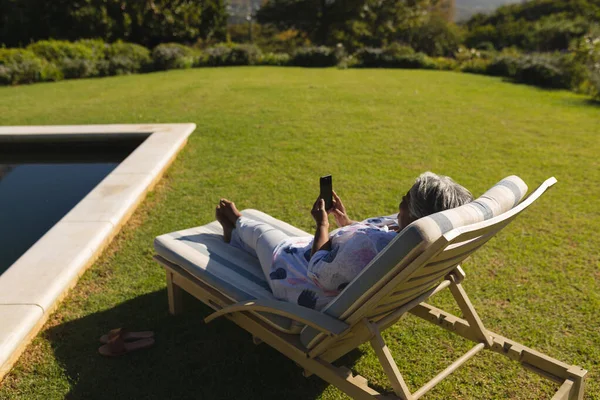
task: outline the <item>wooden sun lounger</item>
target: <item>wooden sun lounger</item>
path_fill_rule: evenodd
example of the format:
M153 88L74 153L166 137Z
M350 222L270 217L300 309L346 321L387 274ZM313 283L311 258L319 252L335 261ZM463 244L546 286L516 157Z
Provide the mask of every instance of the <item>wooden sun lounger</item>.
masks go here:
M491 238L557 181L551 177L525 200L518 204L528 188L518 177L512 176L500 182L478 199L468 205L420 219L401 232L338 297L321 312L272 298L257 261L223 243L219 236L220 229L217 223L161 236L155 240L156 259L166 270L170 313L177 314L182 310L181 293L185 290L215 310L205 321L224 316L251 334L256 343L263 342L271 346L303 368L305 375L315 374L355 399L418 399L455 370L483 349L492 350L520 363L526 368L560 385L553 399L583 399L586 370L557 360L487 330L480 319L461 284L465 275L459 264ZM407 312L475 342L472 348L418 390L410 392L381 334ZM393 388L393 394L381 394L369 386L366 378L352 374L348 368L333 366L333 362L365 342L370 343ZM425 300L445 289L450 290L465 318L460 318L427 304ZM307 234L287 224L255 210L245 210L242 214L271 223L290 234Z

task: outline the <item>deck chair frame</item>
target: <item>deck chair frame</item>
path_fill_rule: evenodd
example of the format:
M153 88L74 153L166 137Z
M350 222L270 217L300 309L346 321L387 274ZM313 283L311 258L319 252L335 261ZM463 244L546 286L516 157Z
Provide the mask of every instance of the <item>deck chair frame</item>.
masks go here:
M227 318L249 332L256 344L264 342L292 360L303 369L306 376L315 374L355 399L392 399L417 400L459 367L482 350L487 349L506 356L539 375L560 385L552 400L583 400L584 384L587 371L577 366L567 364L508 339L486 329L461 284L465 275L460 265L456 265L438 284L410 301L387 309L373 316L372 309L403 280L402 272L410 273L411 268L417 268L427 260L461 242L478 249L477 243L468 244L479 238L485 238L484 243L513 219L557 181L551 177L525 200L511 210L487 221L452 230L437 240L380 290L343 320L332 317L324 313L286 302L266 299L236 303L219 291L203 282L177 265L158 255L154 257L166 270L169 310L172 315L182 312L182 292L186 291L213 309L214 313L205 318L206 323L223 316ZM475 343L472 348L420 388L411 393L380 333L394 324L407 313L412 314ZM383 394L370 387L366 378L353 374L348 368L333 366L333 362L365 342L370 343L393 389L393 394ZM255 312L266 312L286 317L311 327L322 333L323 339L309 350L302 344L298 335L284 333L272 327L256 316ZM463 314L461 318L425 303L427 299L448 288Z

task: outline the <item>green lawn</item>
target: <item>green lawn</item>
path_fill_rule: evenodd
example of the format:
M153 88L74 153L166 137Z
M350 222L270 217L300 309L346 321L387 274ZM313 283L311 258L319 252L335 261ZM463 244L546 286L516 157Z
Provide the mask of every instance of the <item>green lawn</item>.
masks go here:
M254 347L248 334L226 320L202 324L210 309L187 297L188 311L179 317L168 316L164 272L153 260L152 240L156 235L212 221L215 204L221 195L235 200L240 208L257 208L307 230L313 229L309 209L318 191L318 177L329 172L353 219L394 212L401 197L418 174L427 170L449 175L478 195L507 175L519 174L532 188L553 175L559 183L521 217L462 266L467 274L464 285L488 328L559 359L589 369L587 398L600 398L598 366L600 358L600 252L598 199L600 192L600 108L578 95L562 91L545 91L484 76L434 71L303 69L290 68L244 67L193 70L0 88L0 125L22 125L195 122L198 127L172 167L96 264L83 277L0 386L0 399L189 399L317 399L342 399L344 394L315 377L304 379L296 365L265 345ZM426 399L469 398L544 398L557 388L497 354L486 351L426 395ZM468 343L410 316L384 334L402 372L413 391L450 363ZM118 326L156 331L156 347L115 360L97 355L98 337L107 330ZM390 389L368 345L345 357L351 367L381 389ZM433 304L451 306L450 297L442 294Z

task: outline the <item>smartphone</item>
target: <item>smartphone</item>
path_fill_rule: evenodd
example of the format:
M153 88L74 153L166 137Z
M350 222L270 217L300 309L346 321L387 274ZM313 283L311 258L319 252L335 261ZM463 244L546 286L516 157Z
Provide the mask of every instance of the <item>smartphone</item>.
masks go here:
M332 182L332 175L328 175L320 178L320 197L324 200L325 204L325 209L327 210L331 209L333 205Z

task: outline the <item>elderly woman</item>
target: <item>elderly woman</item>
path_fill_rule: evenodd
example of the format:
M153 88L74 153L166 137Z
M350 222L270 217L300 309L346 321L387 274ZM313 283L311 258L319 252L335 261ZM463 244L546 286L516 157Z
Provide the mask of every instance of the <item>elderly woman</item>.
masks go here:
M431 214L460 206L473 200L469 191L448 177L426 172L419 176L414 184L402 199L397 217L378 217L359 222L350 219L339 196L334 192L332 209L325 210L323 199L318 198L314 204L311 213L317 225L314 237L291 237L271 225L243 217L231 201L222 198L216 209L216 216L223 228L225 241L257 257L275 297L314 309L321 309L344 289L395 236L400 231L414 221ZM328 214L333 214L339 229L329 233Z

